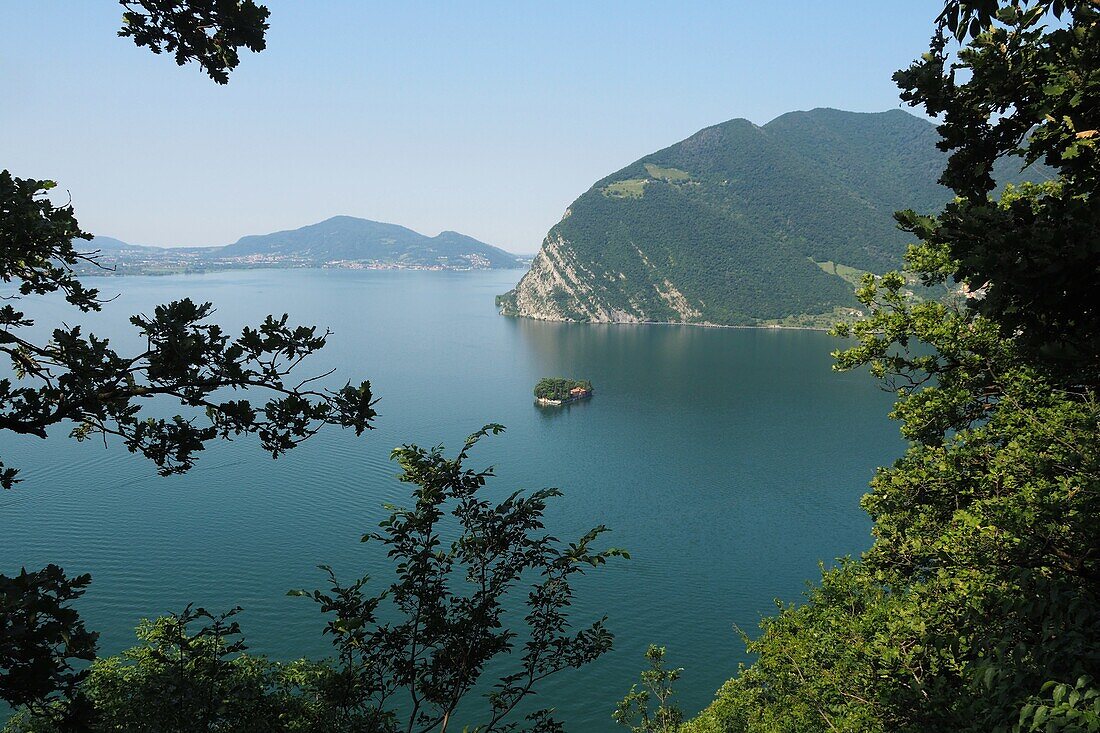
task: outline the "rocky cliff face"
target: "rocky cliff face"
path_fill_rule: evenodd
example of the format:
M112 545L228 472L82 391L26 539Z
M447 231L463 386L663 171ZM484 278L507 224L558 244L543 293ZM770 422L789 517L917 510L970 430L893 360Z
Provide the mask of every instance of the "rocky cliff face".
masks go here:
M630 313L613 307L602 301L592 284L596 279L595 274L579 262L569 242L553 229L545 240L530 269L513 290L497 298L502 314L544 320L560 321L613 322L638 322L646 319L644 312Z

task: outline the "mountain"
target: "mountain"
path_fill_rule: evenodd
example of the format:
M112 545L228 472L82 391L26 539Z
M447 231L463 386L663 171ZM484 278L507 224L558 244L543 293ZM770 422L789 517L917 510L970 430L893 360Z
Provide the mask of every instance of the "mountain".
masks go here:
M530 269L515 289L497 299L503 314L545 319L605 322L675 322L741 325L825 322L854 308L853 285L864 272L880 273L900 265L908 235L897 230L891 214L901 208L933 212L949 200L950 191L936 183L947 156L935 147L939 137L933 124L900 110L869 114L819 109L785 114L761 127L741 118L703 129L685 140L643 158L597 182L568 208L562 220L550 230ZM1020 174L1007 163L998 180L1015 180Z
M96 236L86 249L98 250L99 263L117 274L151 274L263 267L311 267L449 269L456 270L519 267L527 261L501 249L449 230L431 238L401 226L345 216L336 216L321 222L292 230L243 237L234 243L220 247L150 247L130 244L110 237ZM100 269L86 268L91 272L102 273Z
M346 216L336 216L319 223L292 230L263 235L246 236L220 250L219 257L273 256L278 255L308 259L315 262L358 261L428 266L437 265L448 267L516 267L520 259L506 251L453 231L445 231L434 237L428 237L402 226Z
M103 254L111 254L123 251L155 251L163 249L162 248L131 244L112 237L102 236L95 236L88 247ZM83 250L86 246L78 242L78 249Z

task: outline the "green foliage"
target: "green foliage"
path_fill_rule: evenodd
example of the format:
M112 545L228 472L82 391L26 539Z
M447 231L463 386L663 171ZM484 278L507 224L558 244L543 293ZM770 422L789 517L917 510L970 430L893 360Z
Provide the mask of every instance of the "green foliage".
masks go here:
M947 158L938 148L935 126L899 110L878 114L860 114L821 109L784 115L761 127L739 119L702 130L684 141L648 156L596 183L570 206L569 214L550 231L540 257L557 268L567 286L552 284L547 295L539 260L529 277L499 301L504 314L518 314L517 290L547 313L574 320L590 320L595 312L616 313L643 320L748 325L788 322L792 316L819 315L857 307L848 273L823 270L813 262L837 262L855 270L881 274L900 265L909 236L896 228L892 213L905 207L938 208L948 201L951 193L935 181ZM1020 165L998 166L998 181L1019 181ZM556 260L547 253L550 245L560 248ZM1028 171L1045 179L1046 169Z
M0 255L0 279L5 283L17 282L19 293L25 296L61 291L68 302L83 311L98 310L97 290L83 288L70 269L80 262L94 259L80 252L72 245L75 239L91 240L92 236L80 229L71 205L55 207L46 194L57 185L53 181L14 178L8 171L0 171L0 242L4 243ZM11 308L5 304L1 312L7 325L27 325L25 321L15 318Z
M1086 1L1041 0L1002 2L954 0L948 3L928 55L895 76L906 100L943 119L941 147L951 153L942 181L959 196L937 217L919 217L908 210L898 217L903 227L930 243L948 247L958 264L958 279L985 293L975 307L1019 335L1018 343L1049 360L1086 361L1090 370L1100 369L1100 314L1095 297L1100 281L1096 260L1100 245L1100 209L1095 202L1100 144L1100 5ZM1017 195L993 201L986 194L994 188L992 170L996 160L1009 155L1019 164L1042 161L1059 172L1057 185L1022 189ZM949 51L948 34L967 41L954 57ZM966 68L968 75L955 74L954 67Z
M570 398L572 389L580 388L592 393L592 383L588 380L576 380L559 377L555 378L541 378L534 388L534 396L541 399L558 400L566 400Z
M164 52L173 54L178 66L194 61L218 84L227 84L229 73L239 65L238 49L243 47L255 52L262 51L266 46L265 34L268 29L269 9L251 0L119 0L124 9L123 27L117 35L132 38L138 47L148 47L155 55Z
M338 729L340 712L330 692L337 687L337 673L331 665L304 660L282 663L247 654L240 628L233 618L240 609L216 616L202 609L186 608L183 613L141 622L135 632L140 643L116 656L95 660L80 686L96 715L88 730L133 733L203 733L210 731L252 733L334 730L370 730L362 720ZM60 733L68 728L44 714L26 711L17 715L5 728L5 733ZM206 624L193 632L195 622Z
M520 730L517 707L549 676L590 663L610 649L613 638L601 619L573 633L568 611L573 601L573 577L625 553L618 549L595 550L592 546L607 527L596 527L566 546L544 532L542 519L548 500L561 495L557 489L544 489L525 496L517 491L498 504L478 496L493 470L473 471L463 466L471 448L485 435L503 432L503 426L489 424L469 438L456 458L444 458L441 446L428 450L409 444L392 452L402 469L401 480L414 485L412 509L394 507L379 531L364 535L363 541L381 544L396 564L398 579L378 594L366 594L367 576L343 586L328 567L323 566L332 586L327 590L290 592L316 600L323 612L334 616L325 627L339 653L342 709L373 722L379 730L445 731L458 707L492 664L499 677L486 697L482 723L463 727L480 733ZM549 708L527 713L523 729L535 733L561 730ZM506 604L513 594L526 595L522 636L505 622L512 617ZM411 699L411 711L396 713L393 701Z
M129 319L148 346L137 354L121 355L106 341L75 326L60 325L44 343L19 335L35 323L9 302L0 307L0 353L9 356L17 382L0 378L0 429L46 438L49 427L66 422L73 424L71 435L80 441L94 435L117 435L129 450L151 459L165 475L188 470L208 441L247 434L257 435L263 447L276 458L329 424L352 428L358 435L371 428L376 414L369 381L330 392L312 386L316 379L292 379L302 362L325 345L328 335L313 327L288 325L288 316L268 317L257 327L246 327L235 339L209 320L214 306L185 299L157 307L151 316L140 314ZM96 291L84 288L67 267L78 260L91 258L74 250L72 237L87 237L78 226L71 207L56 208L44 195L52 183L14 178L5 171L0 174L0 229L11 246L0 251L0 279L18 284L19 297L61 291L68 302L83 311L101 308ZM205 426L190 415L164 419L144 416L141 405L160 395L172 398L188 409L201 408L207 419ZM222 398L225 389L249 389L270 394L265 404L256 405L247 399ZM10 489L17 480L14 468L4 466L0 485Z
M748 646L760 659L722 689L707 726L701 721L692 730L1010 731L1022 707L1049 681L1092 675L1100 668L1100 569L1093 549L1100 545L1097 498L1100 493L1100 412L1091 394L1061 394L1029 370L1010 367L1014 354L1007 350L1004 361L976 359L969 379L949 368L942 385L927 387L899 401L898 411L917 442L896 465L879 471L863 504L875 519L875 544L862 560L828 572L803 605L788 607L762 624L763 635ZM939 343L945 347L968 331L981 331L982 318L971 316L943 328ZM984 375L1004 368L1012 372L992 381ZM996 352L1004 346L996 337L988 343ZM924 320L906 310L899 318Z
M149 458L164 475L188 470L209 441L253 434L273 457L278 457L329 424L350 428L358 434L372 428L376 414L369 382L329 391L314 387L317 378L296 377L303 361L324 346L328 335L313 327L288 325L288 316L273 317L233 338L209 320L214 306L183 299L130 318L147 347L136 354L121 355L106 341L75 326L59 325L45 341L22 335L35 323L14 305L22 298L58 292L81 312L101 309L97 291L83 287L70 269L77 262L95 259L74 249L73 239L89 238L79 228L71 207L55 207L45 195L53 183L15 178L5 171L0 172L0 279L18 287L0 308L0 353L9 357L15 379L0 378L0 429L45 439L51 427L68 422L77 441L97 435L118 437L129 450ZM88 583L87 575L68 580L60 568L53 566L14 578L0 574L5 601L0 607L0 629L7 629L4 642L12 645L0 663L0 698L14 705L44 705L55 697L49 685L64 693L74 685L68 658L89 659L94 653L95 634L88 634L69 604ZM145 415L144 406L157 397L174 399L186 413L169 419ZM18 481L17 469L0 461L0 487L11 489ZM227 389L267 393L265 403L226 398Z
M136 631L140 644L120 655L96 660L88 671L76 674L65 663L66 657L91 658L95 635L67 639L65 629L82 628L74 614L60 605L79 595L87 576L65 585L60 574L19 580L40 586L34 608L23 608L0 637L0 663L11 666L5 679L27 705L5 729L6 733L53 733L67 730L186 733L212 731L328 731L352 733L443 732L449 727L481 733L519 731L546 733L561 731L550 707L532 711L525 704L547 677L590 663L611 649L613 638L601 619L578 629L570 615L575 577L627 552L593 547L607 528L599 525L568 545L547 534L542 520L548 501L560 495L557 489L511 494L499 503L479 496L493 470L473 471L462 465L482 437L504 431L500 425L488 425L469 438L456 458L444 458L441 449L404 445L392 453L403 469L401 480L413 485L413 508L390 507L390 517L361 541L380 544L394 564L397 578L374 595L367 592L368 577L343 586L328 566L329 589L288 593L314 600L329 617L323 633L331 636L338 658L333 662L274 662L247 653L235 609L216 616L200 608L141 623ZM34 624L50 645L64 648L44 656L41 643L27 647L7 640L20 623ZM458 708L490 669L496 677L479 712L474 702ZM24 603L29 593L0 585L0 604ZM70 695L54 694L62 686Z
M879 705L873 691L889 677L893 665L885 665L880 673L867 660L879 649L891 649L895 638L889 637L889 629L903 624L892 620L898 606L890 604L877 583L858 572L858 565L847 563L823 575L821 584L810 592L808 602L800 606L785 606L776 602L780 613L761 622L762 636L754 641L745 637L750 652L759 656L754 664L741 667L737 676L721 688L714 703L681 729L686 733L709 733L841 731L880 733L896 731L878 719ZM923 730L952 730L930 726Z
M1090 676L1081 676L1073 685L1051 681L1044 684L1041 696L1036 696L1022 709L1017 729L1023 732L1044 731L1087 731L1091 733L1100 730L1100 690Z
M1100 265L1094 200L1099 172L1082 129L1096 127L1097 31L1100 10L1095 3L948 1L929 54L897 78L907 98L942 116L943 148L953 152L943 179L958 195L939 217L900 212L897 221L923 241L907 252L905 273L865 274L858 296L869 317L835 330L856 343L835 355L838 369L866 368L899 396L893 412L911 444L902 459L878 471L862 504L874 520L874 546L859 559L825 571L802 605L782 606L748 647L759 659L723 687L713 705L684 729L688 731L1097 731L1097 677L1100 672L1100 417L1091 289ZM1044 161L1059 172L1055 181L1009 188L993 199L993 163L1006 154ZM947 62L947 34L965 41L952 62ZM1072 83L1079 107L1053 79Z
M352 428L359 434L370 428L376 415L369 382L329 392L311 387L317 377L297 380L295 369L326 342L314 327L288 327L286 318L270 318L233 339L208 320L213 306L184 300L157 307L152 317L136 314L131 320L148 345L143 352L123 357L106 340L61 323L45 341L26 335L35 322L12 304L26 297L58 293L82 313L102 308L97 291L82 286L73 271L80 263L96 265L96 256L79 251L73 241L92 238L80 229L71 205L55 206L48 197L53 181L15 178L7 170L0 172L0 279L6 286L0 307L0 353L9 357L15 379L0 379L0 430L46 438L51 427L68 422L77 441L96 435L119 437L129 450L149 457L164 474L188 470L207 441L254 433L274 458L309 437L327 423ZM71 603L82 595L91 578L85 574L70 579L61 568L51 564L41 571L0 577L0 699L74 730L87 727L86 698L75 692L83 674L70 662L94 657L96 634L87 631ZM237 62L236 48L262 49L268 11L250 0L124 1L126 26L121 33L156 52L173 51L179 64L194 59L216 80L224 83ZM143 405L154 397L171 398L189 413L168 420L144 415ZM226 389L254 390L268 395L265 405L223 398ZM0 488L11 489L18 481L17 469L0 461ZM205 410L207 423L199 423L195 410Z
M671 700L674 696L674 684L681 677L682 669L664 669L665 648L650 645L645 655L650 667L641 673L641 690L635 684L624 699L619 702L612 716L614 721L627 728L633 733L676 733L683 721L682 710ZM651 711L651 703L657 706Z
M73 667L72 661L86 661L94 659L98 634L88 631L71 604L84 593L90 581L89 574L68 578L60 567L52 564L38 571L27 572L25 568L15 577L0 576L0 698L14 707L24 706L39 713L45 713L63 700L76 700L63 709L61 719L72 726L87 715L86 701L74 693L86 673Z

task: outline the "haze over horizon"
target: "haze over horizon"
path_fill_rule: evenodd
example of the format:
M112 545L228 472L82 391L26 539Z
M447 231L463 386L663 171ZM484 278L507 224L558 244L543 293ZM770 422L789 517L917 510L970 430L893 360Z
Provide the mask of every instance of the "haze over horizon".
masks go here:
M214 85L193 66L177 67L169 56L156 57L115 35L121 21L117 3L48 2L0 6L0 95L20 103L0 106L0 157L15 176L53 179L69 193L85 230L137 244L209 246L235 242L240 236L295 228L341 214L399 224L430 236L451 229L517 253L532 254L569 203L605 174L707 126L740 116L761 125L788 111L823 107L874 113L899 106L890 75L923 52L938 2L757 5L744 2L634 5L569 3L549 9L494 3L465 8L418 5L388 8L345 2L306 5L272 0L267 51L245 54L226 88ZM788 42L782 49L769 42L780 28Z

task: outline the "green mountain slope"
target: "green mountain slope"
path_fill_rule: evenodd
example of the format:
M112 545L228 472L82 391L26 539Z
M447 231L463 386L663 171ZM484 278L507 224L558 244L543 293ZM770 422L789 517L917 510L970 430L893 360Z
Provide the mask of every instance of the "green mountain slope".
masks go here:
M497 299L503 314L547 319L610 322L677 322L754 325L825 314L834 315L854 306L852 279L862 271L882 272L899 265L908 240L895 228L891 213L901 208L939 209L949 192L936 183L946 157L934 147L938 137L934 125L900 110L868 114L821 109L784 115L761 127L746 120L734 120L701 130L685 140L647 156L600 181L571 205L564 218L551 229L531 268L515 289ZM1016 178L1006 169L1003 181Z

